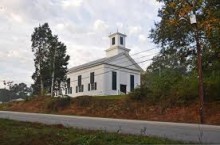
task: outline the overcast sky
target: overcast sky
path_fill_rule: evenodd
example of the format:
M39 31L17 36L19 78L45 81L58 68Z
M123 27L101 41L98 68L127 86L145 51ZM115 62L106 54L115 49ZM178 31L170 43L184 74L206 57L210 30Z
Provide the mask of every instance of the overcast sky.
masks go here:
M108 35L117 31L127 34L126 45L127 48L131 49L130 55L132 56L132 54L156 47L148 37L150 29L154 26L154 22L158 21L157 12L162 5L154 0L0 0L0 88L3 87L3 80L9 81L13 81L16 83L23 82L29 85L33 83L31 76L34 71L33 53L31 51L31 35L33 32L34 28L46 22L48 22L53 34L58 35L60 41L62 41L67 47L67 53L70 55L69 68L84 63L104 57L105 57L105 49L109 48L109 42ZM153 50L133 56L136 61L139 62L152 57L158 50ZM149 64L149 62L141 64L141 65L144 70ZM143 58L144 54L148 56Z

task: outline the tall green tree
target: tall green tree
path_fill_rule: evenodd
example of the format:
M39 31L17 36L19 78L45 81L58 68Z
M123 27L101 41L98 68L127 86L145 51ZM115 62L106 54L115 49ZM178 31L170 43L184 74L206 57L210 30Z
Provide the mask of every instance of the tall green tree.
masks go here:
M61 83L61 82L65 82L66 80L67 67L69 59L70 59L69 55L66 54L66 48L65 44L59 41L57 36L54 36L51 42L51 47L49 48L48 63L50 65L51 83L51 93L52 97L54 95L54 91L55 87L59 89L60 91ZM54 85L57 84L57 86Z
M52 34L52 32L49 27L50 26L46 23L41 26L35 28L34 32L32 35L32 50L34 53L35 57L34 62L35 60L35 72L34 72L32 77L35 81L34 86L33 84L34 92L36 93L40 91L40 94L43 95L44 91L51 92L52 97L54 93L55 83L56 81L59 89L60 87L61 82L65 81L66 77L67 67L70 56L66 54L66 47L63 43L58 40L58 36Z
M211 63L216 64L216 61L219 60L220 48L220 40L219 42L220 34L220 0L174 0L176 1L170 0L157 0L160 2L164 3L163 7L158 11L158 15L162 20L156 23L155 24L155 28L152 29L149 37L157 44L161 46L164 51L162 52L172 52L169 50L174 50L174 48L176 52L172 54L179 57L178 61L183 62L183 57L186 57L188 61L195 58L194 54L197 53L195 47L196 47L195 42L194 26L190 24L189 18L192 11L195 11L197 19L197 23L200 42L202 46L203 50L204 57L205 59L203 65L207 65ZM192 60L191 65L195 65Z
M218 88L220 87L220 78L219 80L220 72L220 32L220 1L218 0L157 0L165 5L158 11L158 15L161 19L159 22L155 23L155 27L150 31L150 38L157 44L162 48L159 55L155 56L152 63L147 70L150 72L158 73L158 71L163 72L163 69L170 69L175 70L179 72L183 75L182 79L189 78L189 74L196 77L195 73L197 65L196 61L196 56L197 52L196 47L195 26L190 23L190 15L195 11L197 22L197 31L202 49L203 63L202 61L204 75L205 91L205 96L220 98L218 94L220 93ZM178 83L182 84L181 82Z
M45 77L47 72L47 68L46 63L47 65L46 59L49 49L48 49L50 44L50 40L52 37L52 32L50 29L48 24L46 23L41 26L42 25L40 25L34 29L34 31L31 37L32 45L32 52L34 52L35 60L34 58L35 67L35 71L32 77L34 79L36 86L39 81L40 85L40 94L43 95L44 93L44 86L46 78Z

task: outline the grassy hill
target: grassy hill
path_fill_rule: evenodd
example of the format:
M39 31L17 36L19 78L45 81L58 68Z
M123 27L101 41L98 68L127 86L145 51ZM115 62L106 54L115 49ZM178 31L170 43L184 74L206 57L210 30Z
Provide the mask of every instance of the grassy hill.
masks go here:
M190 104L178 106L179 105L171 105L161 102L156 103L158 104L152 104L147 101L135 101L130 99L126 96L106 96L98 97L83 96L75 98L62 98L40 97L36 97L24 102L13 102L5 104L0 104L0 110L5 110L27 112L34 112L45 113L62 114L73 115L88 116L101 117L112 118L135 119L142 120L165 121L176 122L199 123L199 113L198 111L199 105L198 101L193 102ZM206 124L215 124L220 125L220 103L217 102L205 104L205 118Z
M107 133L104 131L93 131L83 130L71 128L67 128L61 125L45 125L37 123L31 123L14 121L10 120L0 119L0 144L3 145L62 145L76 145L74 144L81 145L105 145L128 144L181 144L181 142L173 141L166 139L158 138L154 137L140 136L130 135L126 135L115 133Z

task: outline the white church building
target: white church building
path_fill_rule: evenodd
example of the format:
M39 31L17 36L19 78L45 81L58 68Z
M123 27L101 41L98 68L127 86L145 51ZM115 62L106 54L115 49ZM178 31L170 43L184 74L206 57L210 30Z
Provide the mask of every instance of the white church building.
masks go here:
M133 90L136 87L140 85L140 76L142 71L143 71L141 67L135 62L129 54L130 49L125 47L125 41L126 35L118 32L114 33L109 36L110 40L110 47L104 51L106 51L106 57L84 64L69 69L67 75L67 88L64 93L70 96L75 97L85 95L113 95L126 94Z

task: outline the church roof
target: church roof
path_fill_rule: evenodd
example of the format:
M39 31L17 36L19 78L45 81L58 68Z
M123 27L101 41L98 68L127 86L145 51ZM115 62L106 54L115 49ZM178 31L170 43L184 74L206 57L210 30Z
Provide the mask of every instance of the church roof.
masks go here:
M128 56L131 61L132 61L135 66L137 66L137 69L138 67L141 72L142 70L142 68L130 57L131 56L125 53L121 53L119 54L111 57L107 57L103 58L93 61L77 66L73 67L68 70L68 73L79 71L84 69L99 65L104 64L109 64L106 62L108 62L115 59L116 58L121 56L124 55Z

